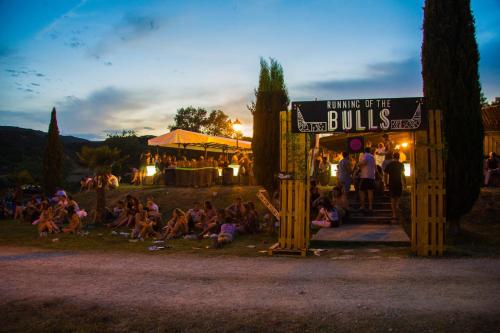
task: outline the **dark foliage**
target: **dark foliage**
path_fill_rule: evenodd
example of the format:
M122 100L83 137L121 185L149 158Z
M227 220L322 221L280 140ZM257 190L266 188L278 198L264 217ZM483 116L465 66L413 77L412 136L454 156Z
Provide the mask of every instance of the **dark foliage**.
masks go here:
M272 58L269 65L264 59L261 59L260 64L259 86L255 92L256 100L249 108L252 113L254 118L252 148L254 156L254 172L257 182L264 187L271 193L277 188L276 176L279 171L279 155L280 157L279 137L280 111L287 110L289 101L286 87L284 81L283 69L279 63Z
M234 134L232 123L227 114L220 110L213 110L209 113L205 108L196 108L189 106L191 107L182 108L178 109L174 119L174 123L168 127L172 130L180 129L217 136L232 137Z
M53 194L58 186L62 186L62 170L64 155L62 143L60 141L56 110L54 107L51 113L51 120L49 126L47 144L44 152L43 161L43 179L44 191L48 194Z
M424 11L424 36L422 50L422 70L424 85L424 94L428 109L439 109L443 111L444 132L446 155L446 167L447 217L453 230L459 230L459 218L470 210L478 196L482 179L483 141L483 126L481 120L481 110L480 87L478 71L479 54L475 37L474 21L470 7L470 0L426 0Z

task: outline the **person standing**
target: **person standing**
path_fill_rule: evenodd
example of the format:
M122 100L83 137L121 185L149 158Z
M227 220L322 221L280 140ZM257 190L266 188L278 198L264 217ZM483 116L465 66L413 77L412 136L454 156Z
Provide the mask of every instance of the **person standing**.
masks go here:
M490 152L489 157L486 162L486 166L487 168L485 177L484 181L484 185L488 187L489 183L491 176L496 174L500 174L500 169L498 165L497 157L495 152Z
M349 158L349 153L345 151L346 152L342 152L342 159L339 163L337 167L337 177L339 184L342 188L341 199L341 204L344 209L348 209L348 194L350 190L351 182L352 167L351 162Z
M403 185L406 186L406 183L404 173L404 168L403 164L399 161L400 157L398 152L393 154L393 160L386 166L385 171L388 177L388 181L389 193L391 202L392 216L392 220L395 221L398 219L397 214L399 207L399 203L401 195L402 195Z
M385 159L386 150L384 145L381 141L378 145L376 150L375 151L375 155L376 165L381 166L382 166L382 164Z
M365 211L365 195L367 192L368 198L368 212L370 215L373 211L373 194L375 186L375 182L376 166L374 157L371 152L371 147L366 147L363 155L360 160L359 164L360 170L360 184L359 188L360 206L361 211Z

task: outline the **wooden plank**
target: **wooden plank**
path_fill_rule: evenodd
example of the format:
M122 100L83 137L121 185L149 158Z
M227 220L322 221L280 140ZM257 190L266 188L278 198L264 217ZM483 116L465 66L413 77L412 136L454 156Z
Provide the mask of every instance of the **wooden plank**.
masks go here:
M416 171L417 184L416 188L417 202L417 254L424 256L428 256L428 239L429 235L428 216L428 198L427 194L428 174L428 162L427 145L428 143L426 131L417 131L415 135L417 143L416 148Z
M293 204L293 182L295 181L287 181L287 209L286 238L286 242L285 247L288 248L292 248L292 235L293 215L293 210L292 212Z
M437 245L438 254L443 255L445 248L445 216L444 203L446 190L445 189L445 168L443 150L442 114L442 110L437 110L435 120L436 118L436 131L437 139L436 141L439 147L437 152L438 166L438 178L440 182L439 186L438 199L437 212L438 216Z
M281 182L280 180L280 214L279 237L279 242L281 247L284 247L286 244L286 230L287 208L287 199L286 201L287 195L287 191L286 182L282 180Z
M410 164L411 176L410 174L412 186L411 191L411 247L413 252L417 252L417 233L416 229L417 223L417 200L416 189L417 183L415 175L416 173L416 156L415 152L416 148L415 133L413 132L411 133L412 145L413 149L411 149L410 154Z

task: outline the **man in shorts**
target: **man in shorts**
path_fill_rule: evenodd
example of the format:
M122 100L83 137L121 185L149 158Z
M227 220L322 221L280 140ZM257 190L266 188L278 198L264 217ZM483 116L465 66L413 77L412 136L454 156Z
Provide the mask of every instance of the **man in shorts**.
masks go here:
M366 146L364 153L360 159L359 163L360 171L360 184L359 188L360 204L360 210L366 213L365 206L365 198L366 192L368 195L368 209L367 213L372 214L373 212L373 194L375 186L375 180L376 166L375 159L371 152L371 148Z
M406 185L404 173L404 168L403 164L399 161L400 157L399 153L397 152L393 154L393 159L386 167L384 171L388 177L388 184L390 199L391 199L392 219L394 221L398 221L397 212L399 208L399 201L402 194L403 185Z

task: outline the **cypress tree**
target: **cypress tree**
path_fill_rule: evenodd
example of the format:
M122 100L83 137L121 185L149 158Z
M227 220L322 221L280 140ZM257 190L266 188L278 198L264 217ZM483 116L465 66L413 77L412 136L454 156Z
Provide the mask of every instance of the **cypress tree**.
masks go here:
M277 187L276 176L279 171L279 159L280 153L279 140L280 132L279 128L280 120L280 111L287 110L288 104L288 96L284 80L283 70L280 64L272 58L269 65L265 60L261 58L260 65L259 85L255 93L256 97L255 106L253 110L254 121L253 124L253 131L252 148L254 156L254 173L258 184L262 185L271 194Z
M452 233L458 233L460 229L459 220L462 215L469 212L478 196L482 180L483 141L484 133L481 118L481 110L480 87L478 71L479 54L475 37L474 19L470 7L470 0L426 0L424 10L423 42L422 49L422 71L427 109L442 109L446 163L446 209L448 224Z
M59 135L57 120L56 110L54 106L51 113L51 119L48 131L48 141L44 152L43 161L43 181L45 193L49 195L54 194L56 188L62 184L62 167L64 155L63 148Z

